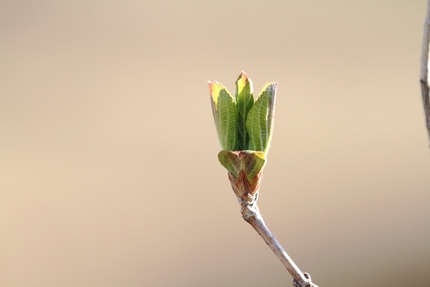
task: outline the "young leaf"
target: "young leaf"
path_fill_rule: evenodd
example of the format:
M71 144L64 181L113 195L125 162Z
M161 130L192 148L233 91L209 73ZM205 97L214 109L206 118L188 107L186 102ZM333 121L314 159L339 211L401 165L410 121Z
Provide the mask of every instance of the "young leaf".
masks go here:
M252 106L254 102L253 95L252 81L248 78L247 74L242 71L238 78L236 82L236 102L238 110L238 127L237 125L238 133L238 137L239 145L238 150L246 150L248 147L248 133L246 127L246 121L247 115Z
M241 151L231 151L223 150L218 154L218 158L221 164L237 179L239 175L240 171L245 172L249 182L252 182L255 176L263 169L265 162L265 152L245 150Z
M238 150L238 140L237 123L238 113L236 105L234 99L225 87L221 84L217 82L208 82L210 93L212 109L219 141L223 150Z
M249 145L248 149L253 150L267 152L270 145L271 138L273 126L273 118L274 114L275 102L277 83L271 82L265 85L262 92L250 110L246 122L246 126L249 136Z

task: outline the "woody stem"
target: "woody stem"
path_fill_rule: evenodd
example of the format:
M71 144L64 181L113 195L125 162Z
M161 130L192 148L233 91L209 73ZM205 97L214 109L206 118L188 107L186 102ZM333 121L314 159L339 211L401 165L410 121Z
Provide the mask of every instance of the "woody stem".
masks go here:
M304 274L297 266L290 257L267 227L259 211L256 201L250 204L243 201L239 199L241 206L241 212L245 221L246 221L253 227L275 254L283 264L288 271L294 279L293 286L308 287L319 287L311 282L310 276L306 273Z

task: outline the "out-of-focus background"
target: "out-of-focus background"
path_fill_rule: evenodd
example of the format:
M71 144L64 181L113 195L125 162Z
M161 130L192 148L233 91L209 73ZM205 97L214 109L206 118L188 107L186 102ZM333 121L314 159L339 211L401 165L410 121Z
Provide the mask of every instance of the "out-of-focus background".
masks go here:
M259 206L268 225L301 269L309 272L319 286L430 286L430 153L419 86L420 56L426 1L108 1L1 1L0 11L0 285L7 287L86 286L90 287L143 286L165 287L170 286L291 286L292 278L252 228L242 219L225 171L217 161L219 146L211 113L207 80L218 80L234 91L234 82L243 69L254 82L255 95L267 81L279 81L274 136L260 192Z

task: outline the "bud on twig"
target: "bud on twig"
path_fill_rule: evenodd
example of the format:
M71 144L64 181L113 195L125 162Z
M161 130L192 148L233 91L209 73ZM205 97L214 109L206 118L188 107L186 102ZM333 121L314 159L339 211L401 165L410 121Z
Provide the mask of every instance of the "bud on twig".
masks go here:
M233 98L227 89L221 84L217 82L208 82L212 109L219 141L222 149L218 156L219 161L228 171L228 176L233 190L240 204L242 216L258 233L282 262L294 279L295 286L302 286L317 287L294 263L265 224L258 209L257 202L263 169L265 165L272 136L277 83L271 81L265 85L258 98L254 102L252 82L243 71L236 81L235 99Z

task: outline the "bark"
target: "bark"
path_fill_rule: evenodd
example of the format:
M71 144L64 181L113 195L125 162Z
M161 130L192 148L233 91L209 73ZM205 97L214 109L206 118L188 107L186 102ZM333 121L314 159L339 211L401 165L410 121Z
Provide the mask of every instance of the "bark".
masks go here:
M423 42L421 64L421 72L420 79L422 94L423 105L425 114L427 130L428 130L429 139L430 141L430 98L429 89L430 91L429 84L428 70L429 62L429 54L430 48L429 50L430 40L430 0L429 0L427 5L426 16L424 27Z

